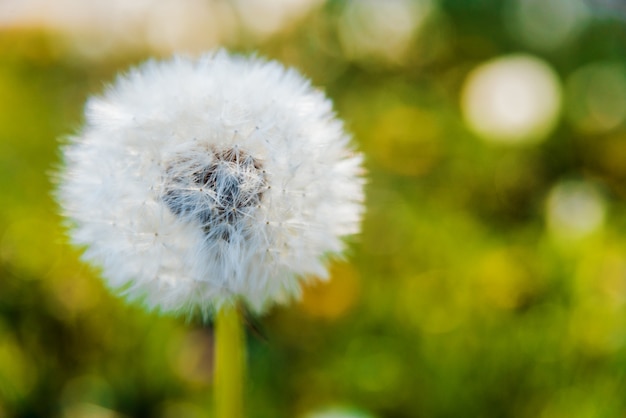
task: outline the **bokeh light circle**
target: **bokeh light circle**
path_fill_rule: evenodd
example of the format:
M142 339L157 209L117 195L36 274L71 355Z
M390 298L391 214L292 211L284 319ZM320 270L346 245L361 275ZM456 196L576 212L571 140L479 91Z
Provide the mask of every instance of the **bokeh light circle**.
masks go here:
M598 190L593 184L583 181L565 181L554 186L548 195L546 207L547 224L550 232L555 238L576 239L585 237L599 229L604 223L606 208L604 199Z
M579 68L566 79L565 92L567 100L566 116L572 125L581 132L595 134L609 131L619 126L626 118L626 69L618 63L604 62L597 62Z
M591 15L589 8L584 0L512 0L509 9L504 9L507 13L508 23L507 27L514 36L529 47L544 51L554 50L574 41L589 22Z
M342 407L332 407L308 413L302 418L375 418L375 416L365 411L351 407Z
M377 59L389 62L401 62L409 47L414 35L430 14L432 6L430 0L388 0L383 2L376 0L350 0L345 2L339 21L339 39L345 54L349 57L355 59Z
M471 72L466 79L461 94L461 108L466 123L473 132L487 141L514 144L539 142L545 139L555 127L561 109L561 89L559 79L555 72L547 63L533 56L519 54L494 59L480 65Z

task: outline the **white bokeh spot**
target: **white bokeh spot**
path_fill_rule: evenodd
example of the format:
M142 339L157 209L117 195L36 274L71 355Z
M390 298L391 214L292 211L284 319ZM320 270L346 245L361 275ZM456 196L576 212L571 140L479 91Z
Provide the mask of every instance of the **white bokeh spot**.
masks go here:
M461 96L461 108L465 121L470 129L479 136L487 141L513 144L538 142L545 139L556 125L561 108L561 90L559 80L556 74L543 60L527 55L513 55L495 59L480 65L469 74L465 81Z
M547 198L546 213L547 223L550 233L558 238L576 239L585 237L601 228L605 219L606 205L602 196L595 186L587 182L581 181L568 181L560 183L553 187Z

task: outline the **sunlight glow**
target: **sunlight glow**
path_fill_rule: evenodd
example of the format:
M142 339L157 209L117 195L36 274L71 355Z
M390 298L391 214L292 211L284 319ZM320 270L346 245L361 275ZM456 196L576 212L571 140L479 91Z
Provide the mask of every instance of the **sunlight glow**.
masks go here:
M551 233L559 238L582 238L599 229L604 223L606 209L604 200L598 190L590 183L579 181L569 181L557 184L550 192L547 201L546 213L548 226Z
M461 96L461 106L467 126L479 136L488 141L507 143L531 143L544 140L554 128L559 114L561 103L560 83L556 74L546 63L534 57L526 55L513 55L488 61L474 69L466 79Z
M405 0L392 0L383 2L375 0L351 0L346 3L340 18L339 35L342 46L346 54L353 58L377 58L392 62L397 62L402 60L416 32L429 15L431 10L431 3L426 0L417 1Z

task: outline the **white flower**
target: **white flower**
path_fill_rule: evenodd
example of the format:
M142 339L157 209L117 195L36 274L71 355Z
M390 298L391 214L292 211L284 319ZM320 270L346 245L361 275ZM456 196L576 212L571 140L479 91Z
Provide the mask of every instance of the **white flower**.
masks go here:
M333 114L331 102L296 71L256 58L248 58L219 51L194 59L179 57L164 62L150 61L120 77L101 97L92 98L86 105L86 125L63 149L65 165L61 171L57 197L69 221L71 240L84 248L84 259L100 267L107 284L131 300L139 300L151 309L182 314L199 311L206 316L222 306L242 301L253 311L261 312L273 303L285 302L300 293L300 282L309 277L327 277L326 260L344 251L343 237L358 232L363 209L362 156L352 149L342 124Z

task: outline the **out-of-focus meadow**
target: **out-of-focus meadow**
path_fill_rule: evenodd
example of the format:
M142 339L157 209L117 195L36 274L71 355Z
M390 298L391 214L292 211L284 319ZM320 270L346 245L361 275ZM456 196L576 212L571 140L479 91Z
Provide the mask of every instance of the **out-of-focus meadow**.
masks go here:
M73 0L1 0L0 9L0 417L120 418L125 417L211 417L211 329L126 306L104 288L95 270L78 262L78 251L68 246L53 198L51 174L59 164L58 139L80 127L83 102L113 79L115 73L150 56L165 57L179 51L195 54L219 46L270 57L296 67L328 93L368 161L368 209L361 237L352 241L346 262L333 264L331 282L306 289L302 303L276 309L258 320L267 338L248 334L247 412L250 417L286 418L467 417L613 418L626 416L626 8L619 0L273 0L111 0L104 2Z

